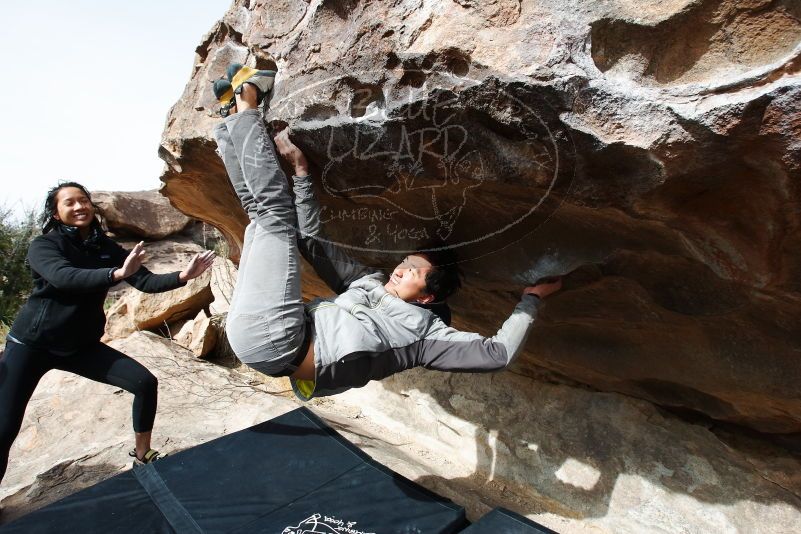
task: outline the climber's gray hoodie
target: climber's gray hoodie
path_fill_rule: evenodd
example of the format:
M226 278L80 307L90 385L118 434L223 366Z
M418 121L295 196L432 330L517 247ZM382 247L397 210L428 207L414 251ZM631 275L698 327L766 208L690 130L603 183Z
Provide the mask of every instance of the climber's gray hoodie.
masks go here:
M322 235L319 209L309 177L293 177L296 208L300 233L299 249L321 277L339 295L331 298L319 298L305 305L313 326L316 375L315 381L291 380L295 393L304 400L336 393L417 366L443 371L462 372L487 372L505 368L515 360L523 346L536 316L540 301L536 296L524 295L496 335L488 338L475 333L462 332L446 325L441 318L430 310L407 302L387 292L385 275L367 268L350 257L341 249Z

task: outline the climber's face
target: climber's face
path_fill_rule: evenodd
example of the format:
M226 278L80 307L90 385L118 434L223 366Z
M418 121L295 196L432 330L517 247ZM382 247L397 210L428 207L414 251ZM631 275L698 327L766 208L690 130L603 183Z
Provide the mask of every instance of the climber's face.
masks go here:
M389 280L385 285L385 289L390 293L407 302L412 302L427 303L433 300L434 296L426 293L426 276L434 268L426 256L422 254L413 254L406 257L394 270L391 275Z

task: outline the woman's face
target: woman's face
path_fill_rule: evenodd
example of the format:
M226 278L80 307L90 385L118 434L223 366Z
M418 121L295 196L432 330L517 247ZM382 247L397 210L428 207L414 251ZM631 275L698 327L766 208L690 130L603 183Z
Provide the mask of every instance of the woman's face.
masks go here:
M81 189L74 187L64 187L57 192L56 199L56 212L53 217L67 225L82 228L89 228L94 220L95 210L90 200L87 196Z

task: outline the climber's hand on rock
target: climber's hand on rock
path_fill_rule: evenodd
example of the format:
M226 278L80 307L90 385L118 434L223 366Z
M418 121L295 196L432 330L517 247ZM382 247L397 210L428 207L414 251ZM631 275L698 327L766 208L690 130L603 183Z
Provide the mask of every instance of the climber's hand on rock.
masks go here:
M541 300L556 292L562 287L562 281L561 277L557 277L555 281L548 281L524 288L523 293L538 296Z
M302 151L289 139L288 128L283 128L276 134L274 138L277 149L281 157L285 159L294 169L294 176L308 176L308 163L306 158Z

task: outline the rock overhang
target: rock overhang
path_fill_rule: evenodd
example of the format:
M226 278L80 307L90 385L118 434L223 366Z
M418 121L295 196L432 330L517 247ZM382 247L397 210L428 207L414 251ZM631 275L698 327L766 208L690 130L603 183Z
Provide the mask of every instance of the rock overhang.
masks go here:
M453 246L463 256L468 289L454 301L458 326L491 333L513 306L516 288L540 275L571 271L564 291L546 306L518 368L533 375L541 369L606 390L618 391L773 433L801 431L796 383L801 371L793 355L801 350L799 200L797 176L801 81L792 2L748 6L727 20L733 2L672 2L640 9L529 3L413 2L391 4L285 1L281 5L237 2L200 45L192 79L170 115L161 148L168 165L163 191L180 210L218 226L237 253L245 221L210 138L215 104L209 86L233 60L280 71L266 120L286 122L313 164L328 233L364 260L387 268L399 254L423 247ZM742 45L747 24L759 29L763 55L752 54L724 72L712 59L725 52L720 35L733 30ZM714 27L708 55L679 55L670 35L692 32L692 23ZM633 54L626 36L648 40L649 62L624 60ZM706 19L694 23L688 13L701 13ZM782 42L768 47L772 35Z

